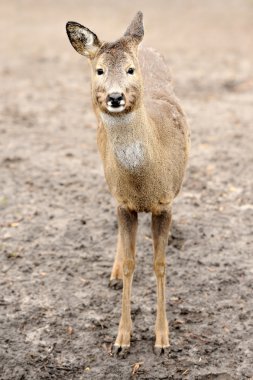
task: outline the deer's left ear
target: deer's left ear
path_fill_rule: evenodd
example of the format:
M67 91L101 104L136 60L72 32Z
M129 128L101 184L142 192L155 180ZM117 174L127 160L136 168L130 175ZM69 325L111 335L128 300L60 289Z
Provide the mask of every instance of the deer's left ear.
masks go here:
M124 36L128 36L132 37L137 44L138 44L142 41L144 34L143 15L141 11L139 11L135 16L134 18L128 27L124 35Z
M88 57L91 59L94 57L97 51L101 46L101 43L96 35L87 28L80 24L79 23L70 21L66 24L66 28L67 34L72 45L76 51L80 54Z

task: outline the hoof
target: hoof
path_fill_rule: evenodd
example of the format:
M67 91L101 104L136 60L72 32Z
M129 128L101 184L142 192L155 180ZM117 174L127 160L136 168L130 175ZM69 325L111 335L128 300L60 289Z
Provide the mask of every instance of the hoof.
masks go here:
M163 347L159 346L155 346L154 349L154 353L156 356L160 356L166 354L168 354L170 350L170 346Z
M129 352L130 348L130 346L120 346L116 344L115 343L113 350L113 355L120 358L125 359L127 356Z
M123 283L122 279L111 279L109 282L108 286L113 289L118 290L119 290L123 288Z

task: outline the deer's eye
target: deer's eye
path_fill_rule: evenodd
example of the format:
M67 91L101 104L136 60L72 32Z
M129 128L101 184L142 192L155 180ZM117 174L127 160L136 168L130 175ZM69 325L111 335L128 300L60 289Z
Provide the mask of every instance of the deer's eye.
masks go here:
M133 75L135 70L134 68L130 67L127 71L128 74Z
M103 75L104 74L104 70L100 68L96 70L97 74L99 75Z

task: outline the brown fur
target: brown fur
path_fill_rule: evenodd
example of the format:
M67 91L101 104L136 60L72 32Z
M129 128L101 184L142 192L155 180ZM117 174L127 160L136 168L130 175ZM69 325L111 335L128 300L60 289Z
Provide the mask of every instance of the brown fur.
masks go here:
M154 247L154 268L157 279L156 349L162 350L169 345L165 298L165 252L171 220L171 207L174 199L180 190L188 157L189 137L186 119L178 101L174 94L167 66L162 57L152 49L137 48L143 36L142 14L139 12L126 31L125 36L113 43L101 43L93 33L94 46L84 52L80 47L80 41L76 43L76 36L82 32L78 30L75 35L68 33L72 44L81 54L90 55L92 72L92 94L94 110L98 120L97 144L103 162L105 175L110 191L117 201L118 205L119 234L116 256L110 280L123 278L122 314L117 338L115 344L119 351L130 345L130 334L132 325L130 311L131 284L135 265L135 244L137 225L137 212L152 212L152 228ZM118 114L108 111L106 96L116 85L124 95L126 102L124 110ZM135 67L135 75L131 76L126 74L128 66ZM96 68L104 69L103 79L96 75ZM85 28L85 39L89 38Z

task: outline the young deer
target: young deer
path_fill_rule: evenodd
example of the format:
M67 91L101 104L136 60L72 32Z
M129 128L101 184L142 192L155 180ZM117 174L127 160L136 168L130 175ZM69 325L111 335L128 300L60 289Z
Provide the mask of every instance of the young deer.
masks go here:
M116 352L126 352L129 346L132 327L130 308L131 287L135 265L135 249L138 212L152 212L152 230L154 253L154 269L157 281L157 314L155 328L156 339L155 344L155 353L162 353L169 344L169 333L166 315L165 288L165 253L171 221L171 209L173 200L179 192L183 178L188 155L189 137L185 116L174 94L168 69L162 57L152 49L138 48L144 34L142 13L138 12L126 31L123 37L112 43L101 42L96 35L87 28L75 22L68 22L66 27L69 40L77 52L88 57L91 64L93 106L98 122L97 143L103 163L106 181L112 194L118 203L118 222L119 226L117 250L110 280L123 280L122 312L115 347Z

